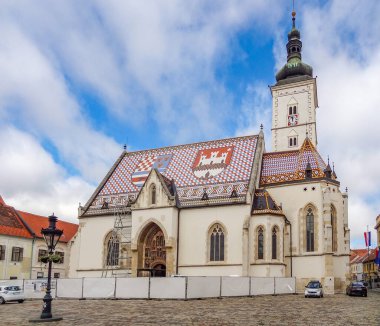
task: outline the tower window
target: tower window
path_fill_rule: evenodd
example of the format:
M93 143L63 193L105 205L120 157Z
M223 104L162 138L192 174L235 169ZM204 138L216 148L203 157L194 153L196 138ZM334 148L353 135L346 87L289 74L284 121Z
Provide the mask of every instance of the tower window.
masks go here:
M289 138L289 147L296 147L298 143L298 141L297 136L292 136L290 137Z
M289 106L288 111L289 111L289 115L296 114L297 114L297 106Z

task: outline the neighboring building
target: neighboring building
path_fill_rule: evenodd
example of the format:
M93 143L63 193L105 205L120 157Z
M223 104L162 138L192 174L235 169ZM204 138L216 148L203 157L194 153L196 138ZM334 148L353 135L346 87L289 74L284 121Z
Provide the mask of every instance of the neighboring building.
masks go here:
M368 249L352 249L350 253L350 268L351 280L362 281L363 279L363 260L367 257L368 253Z
M35 237L32 262L32 279L47 277L47 265L40 262L40 258L48 253L46 244L41 233L41 228L47 228L49 224L47 217L37 215L21 211L17 211L23 220L32 231ZM70 247L69 243L77 231L78 229L78 225L60 220L58 220L56 226L59 229L63 230L64 232L59 241L55 249L55 254L62 256L60 263L54 263L52 270L52 277L57 278L63 278L68 276L68 272L70 253Z
M41 228L48 228L48 218L41 216L17 210L12 207L5 204L4 200L0 197L0 279L18 278L19 279L33 279L47 277L47 264L42 264L39 258L47 254L47 247L45 242L41 233ZM55 253L62 256L62 263L53 263L52 276L56 278L63 277L67 277L69 264L70 250L68 243L77 231L79 225L59 220L57 223L57 228L62 229L64 233L56 247Z
M31 260L34 242L34 239L31 231L22 220L13 207L6 205L6 204L0 195L0 279L26 279L30 278L31 272Z
M287 43L288 61L276 76L276 84L270 88L273 99L272 152L266 152L263 131L256 135L240 137L132 152L124 151L83 208L79 207L80 227L73 244L70 277L104 276L110 268L115 274L123 271L135 276L147 274L169 276L174 274L191 275L295 276L299 292L310 279L322 280L326 293L342 291L349 276L348 192L342 192L334 170L322 159L317 149L316 109L318 105L316 78L313 77L312 68L301 61L302 43L293 16L293 26L289 34ZM118 226L123 225L124 233L115 228L115 220Z
M371 287L377 287L377 284L380 284L380 275L378 267L379 266L375 264L376 253L376 249L370 249L365 256L362 261L363 263L363 280L369 283Z

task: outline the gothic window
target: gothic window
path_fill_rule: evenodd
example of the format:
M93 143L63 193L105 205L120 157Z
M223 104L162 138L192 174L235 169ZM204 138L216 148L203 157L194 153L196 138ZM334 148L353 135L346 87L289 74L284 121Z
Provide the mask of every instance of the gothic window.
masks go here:
M119 265L119 260L120 246L119 241L116 235L111 233L111 234L107 242L106 249L106 255L107 253L106 260L106 265L109 266L114 266Z
M332 251L335 252L337 251L337 216L335 207L332 204L331 207L331 217L332 235Z
M277 254L277 250L278 238L277 233L278 235L278 231L277 227L273 227L272 232L272 259L278 259Z
M225 237L223 228L218 224L216 224L211 228L210 241L210 261L224 261L224 237Z
M313 212L311 208L308 208L306 216L306 250L307 252L311 252L314 251L314 216Z
M155 184L152 184L150 188L150 198L151 204L156 204L156 188Z
M264 231L262 227L260 226L257 230L257 245L258 249L257 254L257 259L264 259Z

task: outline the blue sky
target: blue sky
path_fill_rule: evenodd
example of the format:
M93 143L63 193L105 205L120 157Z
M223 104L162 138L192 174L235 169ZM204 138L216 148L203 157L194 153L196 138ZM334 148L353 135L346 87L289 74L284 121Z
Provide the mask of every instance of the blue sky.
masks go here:
M133 150L257 133L260 123L264 124L267 150L270 150L271 96L267 86L273 84L275 73L286 61L286 37L291 25L291 1L266 0L184 1L93 1L89 3L74 1L5 1L0 8L0 140L3 145L0 150L0 193L8 203L25 210L46 215L52 212L68 220L76 220L78 203L84 204L121 152L124 144ZM349 187L349 218L353 247L363 246L363 232L368 224L372 228L380 211L379 132L380 118L378 114L380 63L380 3L374 0L359 5L357 1L311 1L296 1L297 24L301 30L304 61L312 65L318 78L319 107L317 115L319 150L325 158L330 154L343 188Z

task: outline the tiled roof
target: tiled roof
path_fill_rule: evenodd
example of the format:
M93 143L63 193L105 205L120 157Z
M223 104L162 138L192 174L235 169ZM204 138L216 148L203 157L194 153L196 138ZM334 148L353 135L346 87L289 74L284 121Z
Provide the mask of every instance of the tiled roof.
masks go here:
M312 169L312 178L324 178L324 170L327 166L311 142L307 137L299 150L280 152L275 152L265 153L263 156L262 168L260 182L260 186L301 180L305 179L305 170L309 162Z
M25 226L13 207L6 205L3 199L0 196L0 234L5 235L21 237L26 238L32 238L32 234L28 230L26 226Z
M252 208L252 214L269 214L284 215L283 211L282 210L275 202L266 190L258 188L255 191Z
M368 252L367 249L352 249L350 253L350 264L353 264L361 262L366 256Z
M49 224L48 217L33 214L21 211L17 211L29 227L35 234L38 238L43 238L41 231L42 228L47 228ZM63 242L69 242L76 233L78 228L78 224L70 223L62 220L58 220L56 226L59 229L63 230L63 234L59 240Z
M164 177L166 183L173 182L181 205L187 206L200 203L205 190L209 198L214 200L230 198L231 193L235 189L238 197L245 197L248 190L258 139L257 135L251 136L232 138L214 141L196 143L134 152L125 152L85 206L86 214L98 212L104 202L108 202L110 208L120 205L125 205L130 201L135 200L151 169L156 168Z

